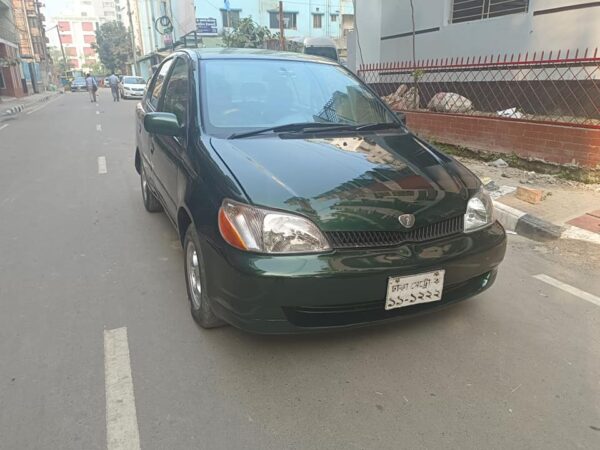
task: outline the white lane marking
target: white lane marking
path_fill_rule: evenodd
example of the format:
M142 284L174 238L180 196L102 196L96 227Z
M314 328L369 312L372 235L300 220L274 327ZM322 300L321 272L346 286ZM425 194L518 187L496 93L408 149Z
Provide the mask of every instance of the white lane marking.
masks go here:
M98 115L101 113L97 110L96 113Z
M107 168L106 157L102 156L100 156L97 161L98 165L98 173L101 174L106 174L107 172Z
M98 131L102 131L102 127L101 124L97 124L96 126L96 130Z
M0 125L0 130L4 129L4 128L8 127L9 124L3 124L5 125Z
M532 277L562 290L598 306L600 306L600 298L594 295L562 282L544 274L539 274Z
M140 449L140 442L131 369L130 355L126 327L104 331L105 381L106 411L106 428L107 450L135 450Z
M44 108L57 99L55 98L45 102L45 103L31 110L26 113L27 115L31 115L31 114L40 110Z

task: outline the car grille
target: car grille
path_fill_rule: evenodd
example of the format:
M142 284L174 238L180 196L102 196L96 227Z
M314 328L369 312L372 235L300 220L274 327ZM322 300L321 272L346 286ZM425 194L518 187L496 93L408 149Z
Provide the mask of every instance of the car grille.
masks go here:
M326 235L334 248L359 248L378 247L395 246L407 242L420 242L432 240L448 236L459 233L463 231L463 222L464 216L459 216L408 231L343 231L327 232Z

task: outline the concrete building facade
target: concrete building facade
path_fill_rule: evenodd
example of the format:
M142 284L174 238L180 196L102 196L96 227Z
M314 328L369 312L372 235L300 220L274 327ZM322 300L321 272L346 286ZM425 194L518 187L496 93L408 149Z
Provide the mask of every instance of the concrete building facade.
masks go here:
M587 0L430 0L414 2L417 59L477 56L495 54L528 53L553 50L594 49L600 44L600 2ZM349 66L354 69L361 63L403 61L412 59L412 14L409 0L357 0L356 19L358 34L354 34L355 41L349 56Z
M48 85L49 62L47 48L47 43L44 26L45 17L41 10L43 4L35 0L12 0L15 23L19 37L19 56L21 60L23 76L25 81L24 86L27 93L35 93L43 91Z
M12 0L0 0L0 96L21 97L25 94L22 83L22 75L18 48L19 37L15 23L12 4Z
M130 0L138 59L139 75L147 79L151 73L151 66L157 63L162 57L156 54L162 49L163 53L168 53L171 46L185 35L195 30L196 25L194 0Z

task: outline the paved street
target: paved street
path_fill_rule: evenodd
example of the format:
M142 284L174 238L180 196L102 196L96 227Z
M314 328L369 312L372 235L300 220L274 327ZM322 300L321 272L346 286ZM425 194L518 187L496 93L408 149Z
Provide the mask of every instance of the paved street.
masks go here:
M100 449L133 448L164 449L599 449L600 441L600 248L571 242L541 244L510 234L508 254L495 287L482 295L441 312L387 326L309 336L255 336L227 327L209 331L200 329L191 319L184 283L182 253L177 235L164 214L147 214L142 206L139 179L133 165L135 101L111 102L109 90L102 89L98 106L89 102L87 94L65 94L0 124L0 449Z

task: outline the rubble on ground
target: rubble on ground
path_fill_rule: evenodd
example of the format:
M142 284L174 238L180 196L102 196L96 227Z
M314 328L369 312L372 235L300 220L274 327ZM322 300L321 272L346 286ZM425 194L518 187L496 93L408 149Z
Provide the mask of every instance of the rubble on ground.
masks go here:
M457 113L464 113L473 110L473 104L471 100L459 94L450 92L438 92L429 100L427 107L430 111Z
M497 186L539 186L548 189L571 189L600 192L600 184L587 184L562 178L554 174L545 174L516 168L508 166L504 167L501 163L499 167L484 161L469 158L462 156L455 156L455 158L466 166L477 175L480 179L484 180L483 185L489 184L492 180ZM488 188L489 192L494 190ZM495 185L489 185L493 188Z
M413 87L409 88L406 84L401 84L394 93L381 97L393 110L403 110L418 109L420 98L417 90Z

